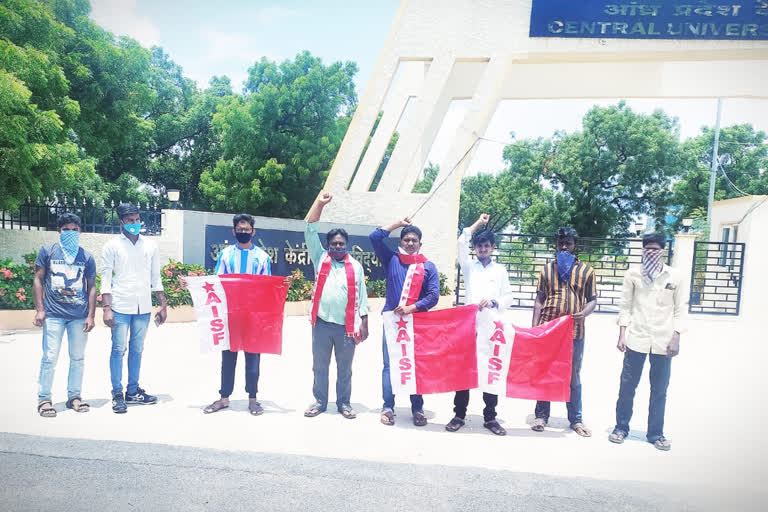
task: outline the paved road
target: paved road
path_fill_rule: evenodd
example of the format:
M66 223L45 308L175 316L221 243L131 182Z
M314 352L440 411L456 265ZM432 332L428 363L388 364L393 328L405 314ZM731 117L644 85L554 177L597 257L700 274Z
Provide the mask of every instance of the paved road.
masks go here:
M196 511L201 510L430 510L538 510L542 511L639 510L704 510L706 502L680 490L647 483L606 481L584 478L564 478L506 471L427 465L415 465L262 453L239 453L163 445L72 439L55 439L15 434L0 434L0 502L3 510L75 511L108 510Z

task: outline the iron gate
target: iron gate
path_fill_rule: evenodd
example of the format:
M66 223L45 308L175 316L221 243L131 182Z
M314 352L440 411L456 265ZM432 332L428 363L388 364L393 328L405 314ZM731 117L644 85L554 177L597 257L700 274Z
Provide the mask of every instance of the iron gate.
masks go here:
M741 292L743 277L744 243L696 241L694 245L694 255L692 267L689 308L689 313L703 314L739 315Z
M555 257L555 237L538 235L512 234L499 234L497 238L497 250L494 256L495 260L506 267L514 297L511 308L532 308L534 304L538 279L541 269ZM624 275L631 264L641 264L642 254L642 239L624 239L580 238L577 246L579 259L591 265L595 271L597 294L597 305L595 311L614 313L618 312ZM463 279L459 268L457 276L456 299L457 304L463 304L464 296ZM673 255L673 239L668 239L666 247L666 260L669 265Z

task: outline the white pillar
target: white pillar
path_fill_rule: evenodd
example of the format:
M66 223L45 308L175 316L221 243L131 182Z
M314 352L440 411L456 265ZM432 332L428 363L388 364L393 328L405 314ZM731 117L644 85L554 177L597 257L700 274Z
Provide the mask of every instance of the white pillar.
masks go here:
M676 268L682 275L685 286L686 293L690 293L690 286L692 274L692 269L694 254L694 243L697 235L682 233L675 235L674 240L672 267Z

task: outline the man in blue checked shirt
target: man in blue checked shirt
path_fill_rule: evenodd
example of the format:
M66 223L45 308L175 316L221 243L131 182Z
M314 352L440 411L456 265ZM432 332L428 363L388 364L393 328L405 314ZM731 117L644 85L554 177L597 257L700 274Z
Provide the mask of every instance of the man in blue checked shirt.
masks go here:
M238 274L271 275L271 265L269 255L264 251L253 244L252 239L255 233L253 216L246 214L238 214L233 217L233 233L237 241L236 245L229 245L220 252L215 269L215 275ZM229 407L229 399L234 387L235 371L238 353L225 349L222 354L220 399L215 401L204 409L204 413L208 414ZM256 398L259 374L260 354L245 352L245 363L246 391L249 396L249 412L253 415L259 415L263 413L263 409Z

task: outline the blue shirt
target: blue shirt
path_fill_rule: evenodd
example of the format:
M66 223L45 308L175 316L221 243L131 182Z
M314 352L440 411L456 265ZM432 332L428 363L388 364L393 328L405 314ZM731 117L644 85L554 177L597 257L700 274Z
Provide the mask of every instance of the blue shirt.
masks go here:
M269 256L266 252L252 244L249 249L241 249L237 244L227 246L220 252L215 269L214 275L235 274L271 275L271 264Z
M88 296L87 279L96 279L96 268L93 256L81 246L72 264L66 263L61 245L57 242L49 246L41 246L34 266L45 269L44 292L43 305L47 316L65 319L82 319L87 317L88 309Z
M399 304L405 280L409 265L401 263L397 253L384 244L390 233L378 227L369 237L378 258L382 261L386 278L386 299L383 312L394 310ZM426 311L437 305L440 295L439 274L434 264L429 260L424 263L425 269L425 275L418 301L415 304L418 311Z

